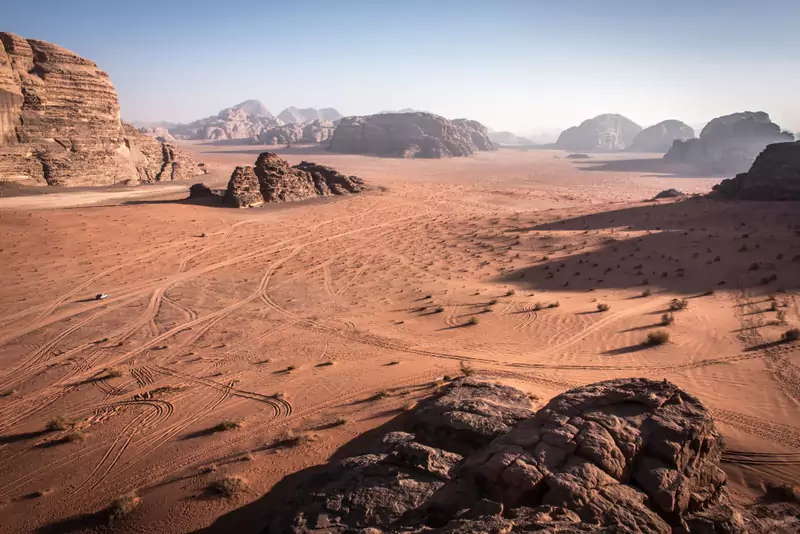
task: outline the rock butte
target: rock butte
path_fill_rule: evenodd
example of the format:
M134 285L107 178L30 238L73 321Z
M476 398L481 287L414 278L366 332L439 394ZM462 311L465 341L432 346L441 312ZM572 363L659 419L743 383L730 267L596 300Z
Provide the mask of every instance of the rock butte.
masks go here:
M666 153L676 140L684 141L695 137L694 129L682 122L677 120L666 120L644 129L636 135L631 144L627 149L634 152L649 152Z
M624 116L617 114L602 114L583 122L578 126L569 128L561 133L555 145L556 148L571 151L619 151L624 150L630 146L634 139L642 130L640 126Z
M529 398L514 388L463 378L455 381L405 415L379 445L364 449L362 454L331 463L297 491L266 522L268 533L323 533L368 532L372 534L410 532L469 533L509 532L745 533L759 521L746 510L732 504L726 488L726 476L719 466L724 443L708 410L697 399L666 380L620 379L588 385L560 394L534 414Z
M0 179L39 185L104 185L122 182L130 184L190 178L204 173L204 168L174 146L147 136L121 121L117 94L106 73L98 69L96 64L56 45L36 40L27 40L10 33L0 33Z
M330 141L329 150L335 152L409 158L437 158L469 156L480 150L493 150L494 146L489 139L486 127L475 121L464 119L449 120L436 114L421 112L410 113L386 113L366 116L346 117L341 120L336 128Z
M361 192L365 183L356 176L346 176L327 166L306 162L290 167L288 163L274 153L266 152L259 155L254 167L236 167L229 182L225 196L225 203L237 207L254 207L265 203L297 201L321 196L342 195Z
M734 178L724 180L714 187L713 195L725 198L749 200L800 200L800 141L770 144L756 159L749 171L739 174Z

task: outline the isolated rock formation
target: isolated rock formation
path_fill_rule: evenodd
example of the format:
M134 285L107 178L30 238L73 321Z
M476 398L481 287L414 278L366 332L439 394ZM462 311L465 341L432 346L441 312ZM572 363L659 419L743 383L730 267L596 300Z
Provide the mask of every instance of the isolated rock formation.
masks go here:
M469 156L477 150L489 150L492 144L488 139L485 127L474 121L450 121L440 116L429 113L416 112L414 113L385 113L375 115L343 118L336 127L328 149L337 152L408 158L435 158Z
M174 125L169 130L171 134L180 139L201 140L254 140L267 128L283 125L283 122L277 119L257 100L247 100L237 105L221 110L217 115L195 121L191 123Z
M631 120L621 115L615 114L603 114L583 122L578 126L569 128L561 133L555 145L556 148L571 151L622 151L629 147L642 128Z
M189 199L198 198L208 198L214 196L213 190L203 183L197 183L190 186L189 191Z
M641 379L619 379L581 387L557 396L532 417L526 397L514 388L485 384L472 379L459 379L445 388L443 393L397 419L401 429L385 434L381 445L365 450L364 454L333 463L292 495L284 508L270 516L267 533L418 533L607 532L630 533L745 533L741 511L731 504L719 462L724 444L707 409L695 398L670 383Z
M724 180L714 187L713 194L718 197L735 199L752 200L800 200L800 141L770 144L758 156L748 172L739 174L734 178Z
M627 150L634 152L647 152L666 153L676 140L684 141L695 137L694 129L682 122L677 120L667 120L644 129L638 133Z
M11 33L0 33L0 179L47 185L102 185L120 182L134 183L187 178L203 173L203 169L173 146L148 137L120 121L119 106L116 92L106 73L98 69L96 64L56 45L36 40L26 40Z
M365 183L356 176L346 176L327 166L304 162L292 167L275 153L265 152L259 155L254 167L237 167L229 181L225 197L227 204L237 207L253 207L268 202L285 202L308 199L319 196L342 195L361 192Z
M654 199L673 198L683 197L686 194L676 189L670 189L664 190L655 195Z
M336 110L332 108L321 108L323 109L307 108L300 109L293 107L289 107L282 111L277 117L287 124L302 123L321 120L334 122L342 118L342 115Z
M281 145L304 143L310 144L327 142L331 137L335 128L334 123L326 120L315 120L305 123L294 123L281 126L277 125L264 130L258 135L258 142L262 144Z
M792 141L793 137L790 133L781 131L780 127L771 121L767 113L746 111L716 118L709 122L703 129L698 139L691 139L684 141L675 141L664 157L664 161L690 164L705 172L718 173L730 173L745 172L755 160L758 155L768 144Z

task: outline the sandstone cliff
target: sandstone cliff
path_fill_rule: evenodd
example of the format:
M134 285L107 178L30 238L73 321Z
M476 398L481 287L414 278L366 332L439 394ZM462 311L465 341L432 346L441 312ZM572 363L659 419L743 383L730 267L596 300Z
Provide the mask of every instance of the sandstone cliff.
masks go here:
M726 489L726 476L719 466L724 443L708 410L695 398L669 382L640 379L621 379L584 386L559 395L534 414L529 399L519 390L465 378L451 383L439 394L398 419L380 443L361 447L361 455L333 462L291 493L276 486L276 499L284 498L285 505L265 519L268 533L462 533L561 532L676 533L745 533L745 512L732 504Z
M703 128L698 139L683 141L676 140L664 157L664 161L673 162L688 163L705 172L720 173L734 173L746 171L758 155L769 144L793 140L791 134L782 132L779 126L771 121L767 113L746 111L716 118L711 121Z
M248 100L236 105L222 110L217 115L195 121L191 123L174 125L169 130L171 134L180 139L205 140L255 140L265 129L283 125L282 121L275 118L258 100Z
M303 162L290 168L289 163L273 153L265 152L259 155L254 167L237 167L230 179L225 197L227 204L237 207L253 207L268 202L284 202L308 199L320 196L345 195L363 191L364 181L357 177L344 175L329 167L307 162Z
M296 123L281 125L277 125L263 130L257 138L257 142L261 144L278 145L295 144L299 143L316 144L327 142L331 137L335 128L334 123L326 120L315 120L305 123Z
M634 152L647 152L666 153L670 148L675 140L679 140L684 141L695 137L694 129L682 122L677 120L666 120L640 131L633 140L627 150Z
M735 178L724 180L714 187L713 195L724 198L751 200L800 200L800 141L770 144L758 156L748 172L739 174Z
M0 33L0 180L11 180L46 185L102 185L120 182L134 183L193 177L203 173L203 168L173 146L159 142L120 122L117 94L106 73L98 69L96 64L56 45L36 40L26 40L11 33Z
M562 131L554 147L569 151L619 151L624 150L630 146L637 135L643 129L638 125L620 114L603 114L583 122L578 126Z
M342 115L336 109L330 108L314 109L316 108L307 108L299 109L295 107L289 107L282 111L277 117L287 124L300 123L323 120L334 122L342 118Z
M331 139L329 150L343 153L366 154L390 157L419 158L436 158L469 156L477 150L488 150L492 148L486 128L478 122L463 120L452 121L430 113L416 112L414 113L385 113L374 115L343 118L337 126Z

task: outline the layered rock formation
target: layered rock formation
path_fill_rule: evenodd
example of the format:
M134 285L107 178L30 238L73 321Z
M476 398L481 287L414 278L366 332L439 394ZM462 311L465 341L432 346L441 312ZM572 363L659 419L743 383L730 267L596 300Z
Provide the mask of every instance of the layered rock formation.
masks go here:
M386 113L368 116L348 117L341 120L335 130L330 142L329 149L336 152L410 158L435 158L469 156L477 150L489 150L492 146L488 138L486 128L477 122L464 120L450 121L440 116L429 113L417 112L413 113Z
M677 120L666 120L640 131L633 140L627 150L635 152L649 152L666 153L676 140L684 141L695 137L694 129L682 122Z
M168 131L177 138L197 140L254 140L267 128L283 125L283 121L277 120L258 100L248 100L236 105L222 110L217 115L186 124L175 125Z
M282 125L277 125L264 130L258 135L258 143L262 144L279 145L283 145L300 143L317 144L329 141L335 128L334 123L326 120L315 120L305 123L297 123Z
M424 402L397 422L402 429L385 434L381 445L369 448L361 455L333 463L296 491L284 507L268 518L267 533L414 533L609 532L632 533L744 533L743 513L730 503L723 474L718 465L724 444L709 413L698 400L671 383L640 379L612 380L575 389L558 396L533 415L525 395L511 388L461 378L448 386L440 396Z
M96 64L56 45L36 40L27 40L9 33L0 33L0 166L0 179L54 185L102 185L120 182L136 183L193 177L204 172L191 158L174 147L146 136L120 121L117 94L106 73L98 69Z
M758 156L748 172L739 174L734 178L724 180L714 187L713 194L718 197L735 199L752 200L800 200L800 141L770 144Z
M631 120L619 114L603 114L583 122L578 126L569 128L561 133L555 145L556 148L571 151L621 151L629 147L642 128Z
M793 140L793 136L786 132L782 132L779 126L771 121L767 113L746 111L716 118L709 122L703 129L698 139L691 139L684 141L675 141L664 157L667 162L690 164L705 172L718 173L733 173L746 171L761 151L769 144L789 141Z
M335 122L342 118L342 115L336 110L332 108L321 108L323 109L307 108L299 109L295 107L289 107L282 111L277 117L287 124L302 123L314 121L328 121Z
M346 176L329 167L303 161L298 165L290 167L288 163L274 153L265 152L259 155L254 167L237 167L229 181L225 197L226 203L236 207L253 207L268 202L284 202L302 200L319 196L341 195L362 192L364 184L363 180L354 176Z

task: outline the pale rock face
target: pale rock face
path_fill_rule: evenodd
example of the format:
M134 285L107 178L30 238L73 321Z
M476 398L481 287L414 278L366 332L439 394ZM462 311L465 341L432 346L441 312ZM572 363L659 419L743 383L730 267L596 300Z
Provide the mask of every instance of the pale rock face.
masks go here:
M11 33L0 33L0 155L0 178L43 185L103 185L121 182L134 183L190 177L203 173L202 168L170 145L164 145L121 123L116 92L106 73L98 69L94 63L58 46L38 40L26 40Z
M343 118L336 127L328 149L335 152L376 155L387 157L422 158L462 157L471 155L478 150L490 150L494 148L488 137L487 129L479 123L463 119L452 121L431 113L416 112L412 113L385 113L367 116Z
M335 128L333 122L324 120L316 120L306 123L295 123L272 127L264 130L258 135L258 142L263 144L282 145L303 143L310 144L318 144L326 142L330 139Z
M675 140L679 140L684 141L695 137L694 129L682 122L677 120L666 120L645 129L638 133L627 150L634 152L643 152L666 153L670 148Z
M584 151L588 152L595 151L622 151L629 147L642 128L631 120L621 115L615 114L603 114L587 120L578 126L570 128L561 133L555 145L557 148L570 151Z
M304 123L313 121L324 120L334 122L342 118L342 115L336 110L332 108L314 109L316 108L305 108L301 109L293 107L289 107L281 112L277 117L287 124Z

